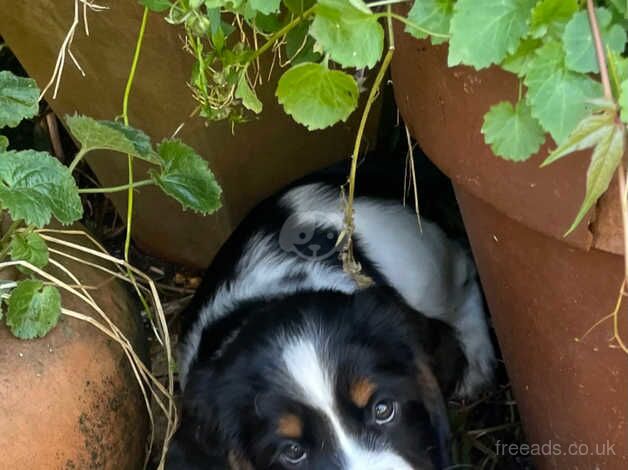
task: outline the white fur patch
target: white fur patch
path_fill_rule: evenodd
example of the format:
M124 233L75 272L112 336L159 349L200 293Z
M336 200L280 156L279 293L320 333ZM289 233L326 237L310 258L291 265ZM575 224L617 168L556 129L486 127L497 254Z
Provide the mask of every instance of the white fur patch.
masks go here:
M286 371L292 382L292 386L301 401L305 404L321 412L329 422L342 455L344 468L352 470L412 470L411 466L400 456L389 449L368 449L351 435L343 425L337 410L336 400L334 391L335 375L331 361L327 360L323 339L318 335L309 331L302 336L291 339L283 349L282 357Z
M495 360L493 347L489 337L485 314L474 265L468 253L456 243L448 239L438 226L422 219L422 231L418 226L415 214L398 203L370 198L357 198L354 203L355 237L362 250L410 306L429 317L441 320L451 325L456 331L469 365L458 390L459 396L472 396L491 380ZM337 191L320 184L316 183L292 189L281 200L291 209L305 218L310 214L327 213L326 219L337 223L336 230L342 230L342 212Z

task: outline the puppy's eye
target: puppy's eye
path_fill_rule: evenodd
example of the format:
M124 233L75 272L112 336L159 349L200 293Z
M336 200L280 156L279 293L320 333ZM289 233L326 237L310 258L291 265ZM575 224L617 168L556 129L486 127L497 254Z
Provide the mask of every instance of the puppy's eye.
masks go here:
M307 457L307 452L302 446L297 443L290 443L284 447L281 453L281 459L286 463L292 465L296 465L304 461Z
M395 419L397 412L398 407L396 402L392 400L388 399L384 399L375 403L373 407L373 417L375 421L378 425L386 424L391 422Z

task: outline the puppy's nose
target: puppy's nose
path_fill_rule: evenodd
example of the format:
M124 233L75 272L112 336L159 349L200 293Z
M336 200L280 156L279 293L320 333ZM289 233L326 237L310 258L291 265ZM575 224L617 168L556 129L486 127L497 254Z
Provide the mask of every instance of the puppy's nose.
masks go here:
M317 244L316 244L311 244L310 243L309 248L315 256L317 253L319 249L320 251L321 245Z

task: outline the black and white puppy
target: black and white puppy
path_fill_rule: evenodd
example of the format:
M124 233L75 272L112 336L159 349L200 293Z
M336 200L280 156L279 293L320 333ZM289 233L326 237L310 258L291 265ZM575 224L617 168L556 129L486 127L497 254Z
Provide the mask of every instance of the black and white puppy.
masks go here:
M219 252L186 313L179 364L184 416L169 453L168 469L297 470L408 470L445 468L449 463L449 429L444 400L453 394L470 396L491 380L494 358L474 265L466 251L433 224L423 219L421 231L414 213L397 201L361 194L355 200L355 253L364 271L376 284L361 290L352 277L343 271L336 242L343 225L343 211L339 188L344 172L328 172L298 183L256 207Z

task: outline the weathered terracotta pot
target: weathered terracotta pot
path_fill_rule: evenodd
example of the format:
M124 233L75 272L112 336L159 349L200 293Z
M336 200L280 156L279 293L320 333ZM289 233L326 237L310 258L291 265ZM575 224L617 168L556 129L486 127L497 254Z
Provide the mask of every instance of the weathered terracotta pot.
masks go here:
M0 331L0 468L37 470L68 469L139 469L143 467L148 426L144 402L138 385L120 347L96 328L86 322L62 316L58 325L45 338L29 341L15 339L2 322ZM90 292L109 317L126 335L140 354L145 353L145 340L136 302L132 301L129 292L120 282L93 268L58 258L85 285L100 286ZM69 309L99 318L84 302L62 292L62 305Z
M581 341L574 340L614 309L623 275L622 249L617 190L614 185L605 197L572 235L563 238L583 199L588 155L584 152L542 169L538 166L553 143L549 143L527 163L511 163L493 156L480 131L484 114L491 105L503 100L516 100L518 84L514 76L494 68L479 73L467 67L446 68L447 46L432 47L427 41L417 41L397 29L397 47L392 72L396 100L404 120L427 155L452 179L460 204L496 331L530 444L549 444L535 462L541 470L594 469L617 470L626 468L628 461L628 356L612 345L612 321L605 321ZM622 308L620 330L628 338L627 303Z
M309 132L286 116L274 96L277 73L261 87L260 98L264 104L264 112L258 120L235 127L235 134L228 123L205 125L202 118L189 118L196 105L188 86L194 58L183 50L182 29L167 24L160 15L151 14L130 103L130 120L133 125L144 130L157 142L172 135L180 124L185 124L178 136L206 158L224 190L224 207L213 216L205 217L182 211L180 205L153 187L143 188L136 195L133 239L150 255L199 268L206 266L222 243L243 217L254 205L292 180L350 155L359 116L356 111L349 121L324 131ZM85 77L75 68L68 56L58 98L53 101L50 92L45 98L59 117L77 112L101 119L111 119L120 114L123 94L143 10L137 1L106 2L110 9L98 13L88 12L90 36L86 38L81 24L75 35L72 51L85 72ZM32 0L28 2L0 0L0 33L32 78L41 86L47 83L53 70L59 48L72 22L75 0ZM127 180L126 157L100 151L87 159L103 186L123 185ZM120 214L126 214L126 196L123 192L110 195ZM374 110L367 135L373 144L378 112ZM147 166L137 161L137 179L142 179ZM269 61L264 67L264 79L271 65Z

